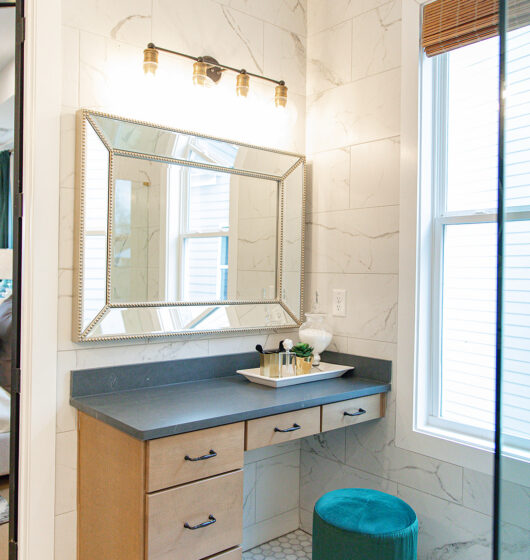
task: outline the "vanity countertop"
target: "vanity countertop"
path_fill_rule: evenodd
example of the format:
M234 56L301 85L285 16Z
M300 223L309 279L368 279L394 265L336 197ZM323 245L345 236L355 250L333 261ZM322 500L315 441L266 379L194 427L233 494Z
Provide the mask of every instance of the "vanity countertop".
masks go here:
M348 372L343 377L302 384L276 389L252 383L239 375L228 375L221 370L214 376L204 378L192 381L186 374L181 382L170 382L166 372L162 379L155 368L163 363L153 365L153 375L143 375L142 381L127 385L122 370L125 366L103 370L89 370L73 372L71 405L77 409L141 440L149 440L173 435L341 401L390 391L390 362L375 359L373 379L364 374L367 364L362 361L371 359L332 353L336 363L345 362L349 365L360 364L361 373ZM141 371L150 368L149 364L130 366L130 375L134 376L134 370ZM180 364L187 362L196 368L199 360L179 360ZM250 355L240 355L248 358L243 367L249 366ZM87 388L91 383L93 391L91 395ZM225 362L238 356L232 355ZM165 369L158 367L159 372Z

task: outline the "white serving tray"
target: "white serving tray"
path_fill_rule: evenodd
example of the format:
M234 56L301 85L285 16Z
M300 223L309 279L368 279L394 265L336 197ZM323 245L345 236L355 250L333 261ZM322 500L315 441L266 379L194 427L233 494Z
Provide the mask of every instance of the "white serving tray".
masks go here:
M260 368L256 368L244 370L237 370L238 373L246 377L249 381L260 384L276 388L316 381L340 377L345 373L355 368L354 367L321 362L319 366L313 366L310 373L303 375L276 378L266 377L260 374Z

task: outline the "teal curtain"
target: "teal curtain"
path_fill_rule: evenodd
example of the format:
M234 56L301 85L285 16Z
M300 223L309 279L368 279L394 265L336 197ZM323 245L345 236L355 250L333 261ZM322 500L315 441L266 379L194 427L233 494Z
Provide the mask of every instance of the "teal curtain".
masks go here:
M0 153L0 248L10 248L10 207L11 203L10 196L10 151L4 151Z

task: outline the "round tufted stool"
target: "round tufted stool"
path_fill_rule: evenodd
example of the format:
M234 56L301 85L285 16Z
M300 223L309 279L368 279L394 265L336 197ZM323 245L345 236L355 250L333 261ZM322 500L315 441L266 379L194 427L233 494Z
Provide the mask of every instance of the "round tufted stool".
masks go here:
M316 503L313 516L313 560L417 560L417 544L418 522L414 510L401 499L376 490L349 488L330 492L321 497Z

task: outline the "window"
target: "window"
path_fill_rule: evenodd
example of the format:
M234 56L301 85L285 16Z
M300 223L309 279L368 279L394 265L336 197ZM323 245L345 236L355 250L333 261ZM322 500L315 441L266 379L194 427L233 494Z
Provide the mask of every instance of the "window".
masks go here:
M228 275L231 174L191 167L182 169L182 209L179 250L181 257L180 299L188 301L208 301L228 299ZM198 138L189 147L191 160L212 163L225 162L233 165L237 152L237 147L233 146L220 148Z
M450 432L463 441L492 441L494 428L496 323L497 185L499 51L499 37L493 37L422 60L422 197L429 200L428 208L421 218L429 222L425 231L430 243L429 260L419 265L430 269L430 309L418 327L429 334L422 339L428 346L428 359L421 361L430 374L417 422L420 429ZM509 80L507 84L506 133L506 224L505 273L504 374L507 385L505 404L505 430L516 455L530 455L530 236L530 26L509 32Z

